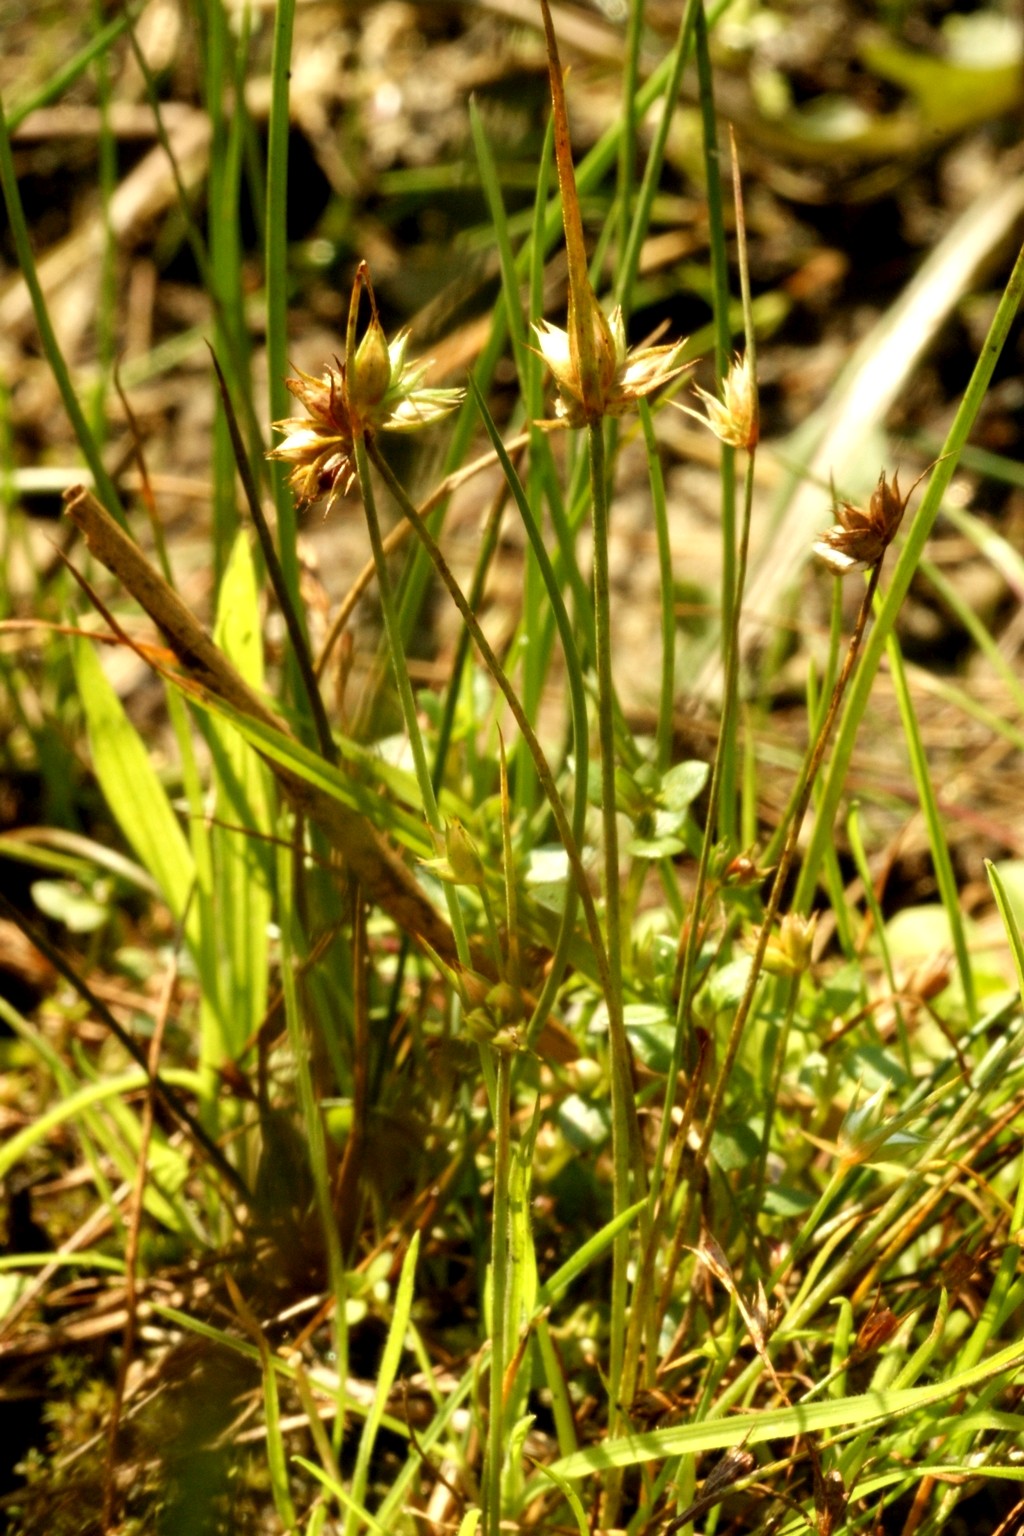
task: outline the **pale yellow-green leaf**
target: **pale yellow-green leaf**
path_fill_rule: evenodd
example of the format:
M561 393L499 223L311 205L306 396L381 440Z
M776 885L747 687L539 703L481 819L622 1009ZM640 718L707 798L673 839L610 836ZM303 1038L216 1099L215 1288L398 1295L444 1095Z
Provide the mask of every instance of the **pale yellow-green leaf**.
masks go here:
M210 914L214 926L219 964L217 1011L204 1045L204 1059L216 1067L225 1059L235 1060L265 1014L267 995L267 959L271 898L269 846L265 839L270 830L267 772L252 748L230 724L212 715L209 720L214 772L214 823L211 829L214 897ZM259 617L259 594L247 535L243 531L236 540L220 586L214 638L245 679L257 692L263 684L263 653Z
M151 762L147 748L129 720L104 672L91 642L78 639L73 648L75 674L86 719L92 764L109 809L142 865L154 880L176 921L186 913L194 878L194 863L185 834ZM197 925L191 915L187 927L188 938L194 939Z

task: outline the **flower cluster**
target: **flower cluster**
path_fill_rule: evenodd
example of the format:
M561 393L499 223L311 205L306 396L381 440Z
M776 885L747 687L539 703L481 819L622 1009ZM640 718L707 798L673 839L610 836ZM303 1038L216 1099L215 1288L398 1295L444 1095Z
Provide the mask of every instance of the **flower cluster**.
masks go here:
M293 465L287 479L300 506L328 497L327 510L349 490L356 476L352 428L344 399L344 365L335 359L336 366L327 365L319 379L297 370L298 376L286 379L286 387L301 402L308 414L303 418L287 418L274 423L274 430L286 434L266 457Z
M284 436L267 457L292 465L288 479L298 502L306 505L327 496L327 510L350 489L356 477L354 438L382 431L414 432L441 418L462 402L463 390L425 387L423 383L429 363L407 361L408 329L403 329L389 344L381 326L366 263L361 262L356 274L349 313L346 361L333 360L319 378L300 372L285 381L287 389L304 405L307 417L282 419L273 425ZM371 323L357 347L354 340L361 292L365 284L371 306Z
M783 917L778 928L768 939L763 958L763 967L769 974L786 977L797 976L808 970L812 962L813 948L818 914L814 913L807 917L795 912L789 912ZM756 938L751 940L751 946L756 948Z
M842 576L856 570L867 570L879 563L899 528L908 501L918 481L902 496L900 492L897 471L890 486L883 470L866 509L856 507L844 500L836 508L837 524L825 531L812 547L814 553L818 555L835 575Z
M723 443L752 452L759 440L759 408L757 387L749 357L737 354L729 371L722 383L722 400L696 385L695 391L705 407L705 415L675 401L671 402L710 429Z
M543 320L533 324L539 351L554 377L558 390L556 416L570 426L578 426L600 415L621 415L636 407L636 401L678 376L684 369L678 360L684 343L627 349L622 309L617 306L608 320L589 286L585 306L589 311L594 340L595 369L591 391L586 390L572 333Z
M636 402L683 371L679 359L681 345L640 348L627 353L623 317L617 307L609 321L595 296L589 277L580 208L571 151L568 117L561 66L548 0L541 0L547 48L554 127L555 156L561 197L569 283L567 322L565 331L542 320L533 325L541 355L554 375L559 395L555 413L561 422L573 427L599 421L605 415L621 415L635 406Z

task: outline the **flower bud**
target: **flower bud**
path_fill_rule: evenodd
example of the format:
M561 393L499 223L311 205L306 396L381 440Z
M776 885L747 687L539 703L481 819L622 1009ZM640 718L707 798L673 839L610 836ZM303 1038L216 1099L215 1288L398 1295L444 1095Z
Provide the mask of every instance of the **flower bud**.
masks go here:
M472 839L459 819L453 816L447 825L445 835L445 853L457 883L470 886L483 887L486 879L483 863Z
M522 1009L522 1002L521 995L506 981L500 981L494 985L488 994L486 1001L488 1007L495 1013L500 1013L508 1017L515 1017L521 1015Z
M791 977L800 975L810 967L817 920L817 913L807 917L790 912L782 920L777 934L770 939L764 957L764 969L771 974Z
M349 408L354 415L370 415L384 400L391 382L392 368L387 340L375 310L370 325L355 352L354 360L349 364L346 374Z

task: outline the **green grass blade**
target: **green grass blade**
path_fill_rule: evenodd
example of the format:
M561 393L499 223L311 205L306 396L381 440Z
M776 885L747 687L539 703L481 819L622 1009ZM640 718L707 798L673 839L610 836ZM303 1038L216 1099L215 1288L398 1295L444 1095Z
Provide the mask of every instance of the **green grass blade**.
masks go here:
M558 1268L540 1287L537 1294L537 1303L539 1310L551 1306L561 1299L579 1276L609 1249L615 1238L633 1222L644 1209L647 1203L645 1199L636 1202L617 1215L577 1249L570 1259Z
M383 797L380 790L386 789L411 805L419 805L418 792L411 775L384 762L357 744L343 740L340 744L343 761L352 771L334 767L308 748L267 723L235 709L225 701L211 696L200 697L189 692L189 701L196 707L229 721L246 741L271 761L363 816L419 857L434 856L434 849L419 814L413 814ZM447 803L470 822L473 816L460 803L450 799Z
M271 420L288 417L290 397L283 383L288 371L287 340L288 261L287 256L287 214L290 72L296 0L282 0L275 6L271 83L271 102L268 127L265 243L264 247L267 325L267 358ZM296 610L301 611L300 605L296 510L283 463L273 460L269 466L277 516L279 552L286 586Z
M448 1396L428 1427L418 1432L419 1446L412 1448L404 1466L394 1479L377 1512L377 1517L385 1529L391 1530L404 1506L408 1491L422 1470L422 1453L439 1444L443 1445L450 1436L453 1419L477 1385L473 1371L468 1369Z
M4 1178L31 1149L47 1138L52 1131L74 1119L86 1109L146 1088L150 1079L140 1068L84 1085L61 1099L8 1139L0 1149L0 1179ZM193 1070L168 1069L161 1074L164 1081L194 1093L200 1088L200 1078Z
M271 832L270 797L266 768L235 729L211 716L209 722L214 774L214 824L210 829L217 896L208 919L214 932L223 978L220 1013L226 1036L218 1043L222 1059L236 1061L245 1043L258 1028L266 1009L268 985L268 931L272 913L272 864L265 840ZM258 589L246 533L240 533L220 585L214 640L250 686L259 692L264 684Z
M904 1417L935 1406L1004 1377L1008 1386L1024 1362L1024 1346L1018 1341L998 1352L984 1363L920 1387L871 1391L844 1398L819 1401L782 1408L770 1408L658 1430L592 1447L554 1464L554 1471L571 1480L613 1467L635 1466L650 1460L745 1444L756 1445L768 1440L827 1430L859 1430L872 1426L879 1429Z
M655 761L662 774L670 767L673 741L676 685L675 674L676 627L675 614L675 594L670 533L663 472L650 407L644 399L639 404L639 415L645 441L658 553L661 633L661 678L655 742Z
M695 50L697 60L709 226L709 244L715 340L715 369L717 389L729 370L731 344L730 297L719 146L719 130L714 100L713 77L709 51L707 18L702 6L696 7ZM733 643L737 605L742 596L737 592L738 564L736 509L735 449L722 442L720 450L720 502L722 526L721 614L722 664L727 677L728 696L723 699L723 723L718 804L718 836L736 845L737 751L735 725L736 668L732 669L733 684L729 686L726 647Z
M920 569L943 603L951 611L1008 689L1018 713L1024 716L1024 688L1013 667L1007 660L990 631L956 587L932 561L922 559ZM995 568L1005 569L1001 561ZM1024 587L1024 569L1020 585Z
M65 64L58 68L28 99L9 109L7 117L8 132L13 135L31 113L55 101L86 72L95 59L107 52L131 23L132 12L128 11L110 21Z
M482 184L487 202L499 259L506 315L521 392L525 400L527 393L527 368L526 333L520 290L520 280L513 255L500 180L494 159L475 100L471 98L469 104L470 127Z
M117 145L111 126L110 111L112 96L109 60L106 51L96 53L94 70L100 118L98 145L98 175L102 230L102 244L97 282L97 300L95 316L95 345L97 372L91 395L92 430L97 444L102 446L106 436L106 402L116 345L117 311L117 249L110 211L117 184ZM102 24L102 7L94 3L94 20ZM100 25L101 36L105 29Z
M349 1494L337 1479L325 1469L311 1462L306 1457L296 1455L293 1459L295 1464L303 1468L327 1489L355 1522L357 1526L364 1526L376 1536L388 1536L388 1528L381 1523Z
M1005 929L1016 972L1019 992L1024 1000L1024 940L1018 920L1011 903L997 865L992 860L985 860L985 866L997 908Z
M20 1253L0 1256L0 1274L23 1269L44 1269L52 1266L56 1269L92 1269L101 1272L124 1275L125 1265L123 1260L97 1250L81 1249L73 1253L55 1253L48 1251L40 1253Z
M862 883L865 903L871 915L888 985L893 996L902 1061L908 1076L912 1074L912 1058L903 1009L899 999L897 982L889 944L886 936L884 915L877 897L863 839L858 805L856 801L851 807L847 822L848 839L852 856Z
M194 952L198 954L197 921L188 911L195 875L194 862L186 837L151 764L145 746L124 711L89 642L79 639L72 644L75 675L85 715L94 769L110 811L141 862L155 880L176 922L185 922L185 934Z
M378 1372L373 1403L364 1424L352 1478L352 1499L357 1504L365 1503L370 1461L390 1391L394 1383L405 1344L405 1335L410 1316L414 1291L415 1271L419 1250L419 1231L413 1235L404 1259L394 1302L392 1318ZM355 1536L357 1523L350 1509L345 1525L345 1536Z
M203 8L205 27L204 89L211 130L208 196L211 208L218 212L209 222L211 290L216 297L216 353L232 357L236 379L243 383L249 360L248 337L244 321L239 213L244 93L239 94L239 65L232 69L232 51L243 55L247 40L249 11L244 11L244 31L237 43L233 40L222 0L207 0ZM212 537L214 578L220 580L239 526L231 435L219 394L214 404ZM229 120L226 112L229 81L235 94L235 108Z
M263 1383L265 1425L267 1438L267 1468L274 1505L286 1532L291 1533L297 1529L298 1521L290 1489L288 1475L288 1460L282 1432L277 1378L269 1346L261 1331L256 1330L260 1343Z

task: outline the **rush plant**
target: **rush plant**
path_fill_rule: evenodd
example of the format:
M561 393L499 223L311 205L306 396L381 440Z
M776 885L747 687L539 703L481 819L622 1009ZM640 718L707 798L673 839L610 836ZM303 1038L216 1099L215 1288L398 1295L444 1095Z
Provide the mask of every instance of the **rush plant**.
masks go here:
M732 142L732 199L720 186L709 13L688 2L667 58L641 82L642 4L630 7L625 93L615 120L585 159L574 155L555 11L539 0L551 109L531 210L512 216L482 115L469 111L477 178L500 285L466 378L441 377L405 327L389 337L364 253L353 252L345 336L308 371L287 365L294 272L284 239L294 4L276 9L265 164L245 103L253 39L204 6L204 79L216 121L220 207L233 230L203 233L178 174L178 208L212 314L212 618L194 612L135 425L136 481L113 475L68 365L37 265L6 119L0 116L0 182L43 349L92 477L65 494L67 523L80 537L57 592L40 579L26 616L5 592L4 643L34 627L40 654L0 653L12 743L55 781L73 779L84 823L0 833L0 858L33 872L34 909L0 891L0 912L43 956L47 986L35 1010L0 996L12 1131L0 1151L11 1216L0 1272L0 1344L47 1410L5 1505L12 1531L304 1531L524 1530L918 1532L956 1530L963 1500L1019 1482L1024 1106L1019 869L990 864L992 907L1006 926L1002 951L979 956L963 906L896 621L1018 311L1024 260L1011 270L939 458L904 494L894 454L864 505L822 493L810 588L834 584L830 648L809 675L800 751L781 752L756 726L772 680L749 673L743 627L764 444L758 362L765 313L751 293L740 149ZM917 972L904 969L875 884L875 854L847 775L886 656L938 893L943 942ZM722 494L715 731L704 757L683 751L678 680L697 674L674 610L690 554L672 539L662 426L671 405L706 427ZM713 324L697 343L638 332L637 281L683 75L692 64L700 101ZM614 542L626 466L648 495L660 576L653 728L621 686ZM244 167L258 215L270 404L253 384L251 312L237 264ZM301 520L325 516L365 528L365 569L341 592L303 553ZM141 662L160 704L158 741L117 693L104 658ZM514 529L522 577L499 639L486 603L503 529ZM130 40L163 137L163 105L130 16L84 47L81 72ZM424 685L431 584L456 637ZM451 538L454 493L480 497L472 559ZM67 1196L49 1234L25 1217L31 1185ZM616 189L600 231L588 211L617 163ZM715 355L715 387L694 387L689 373L703 351ZM1018 747L1019 724L990 712L985 727ZM433 461L395 451L406 438L429 444ZM1000 652L978 619L973 637L990 658ZM492 387L502 359L516 398Z

